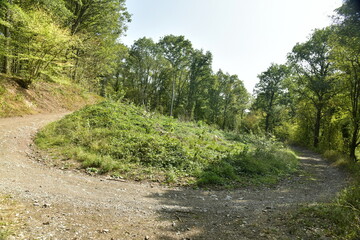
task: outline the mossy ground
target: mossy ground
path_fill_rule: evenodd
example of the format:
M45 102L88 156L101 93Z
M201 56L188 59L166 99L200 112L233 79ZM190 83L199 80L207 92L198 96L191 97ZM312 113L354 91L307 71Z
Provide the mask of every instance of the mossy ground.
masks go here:
M295 171L297 164L297 160L294 154L279 143L264 138L247 135L241 135L224 132L201 123L189 122L181 122L172 118L148 112L131 104L107 102L87 107L70 115L59 121L49 125L39 132L35 140L37 145L42 149L52 150L54 155L62 154L63 159L75 159L81 166L89 172L111 175L128 179L139 180L147 180L177 184L234 186L249 183L275 183L280 177Z

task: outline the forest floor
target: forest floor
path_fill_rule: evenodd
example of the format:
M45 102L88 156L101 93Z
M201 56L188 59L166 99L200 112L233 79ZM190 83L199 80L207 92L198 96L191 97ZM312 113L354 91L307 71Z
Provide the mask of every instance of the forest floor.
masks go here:
M318 155L303 149L296 149L301 162L300 171L272 187L250 187L232 190L213 190L163 186L155 183L145 182L117 181L105 176L91 176L81 172L51 167L45 156L41 157L33 148L32 138L38 129L48 123L63 117L67 113L57 113L0 119L0 193L12 196L18 205L11 220L14 224L14 232L8 239L151 239L268 239L331 239L323 230L310 228L297 231L303 226L291 224L291 216L298 209L309 204L331 201L347 184L347 175L336 168L331 166Z

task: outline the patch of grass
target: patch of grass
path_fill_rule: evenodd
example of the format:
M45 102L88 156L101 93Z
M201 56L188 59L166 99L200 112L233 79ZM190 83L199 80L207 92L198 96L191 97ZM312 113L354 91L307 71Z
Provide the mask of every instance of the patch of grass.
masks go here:
M108 173L122 176L128 179L158 181L173 184L224 185L233 186L247 182L258 183L272 183L281 177L295 170L297 163L295 155L280 144L268 139L250 135L242 136L224 132L208 126L202 123L186 122L181 122L172 118L153 113L147 112L142 108L129 104L116 103L107 101L93 106L89 106L47 126L38 133L35 140L36 144L42 149L50 149L63 155L65 159L73 159L79 162L84 169L89 169L100 174Z
M350 159L348 155L343 154L345 153L340 153L336 151L332 150L327 150L322 154L325 158L331 162L336 166L348 172L354 176L355 177L359 177L358 175L360 171L360 162L355 162Z

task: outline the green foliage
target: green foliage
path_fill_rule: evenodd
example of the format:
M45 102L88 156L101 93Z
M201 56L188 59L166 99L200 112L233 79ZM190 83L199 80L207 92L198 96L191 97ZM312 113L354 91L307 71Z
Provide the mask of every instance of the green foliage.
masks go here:
M13 57L14 61L23 65L19 75L25 78L28 85L36 78L38 78L42 75L46 79L52 79L53 76L64 70L64 62L66 57L64 54L66 50L75 45L75 40L67 29L62 28L52 21L52 19L43 11L36 10L38 11L29 11L22 19L18 19L18 26L16 39L14 43L19 49L15 50L19 52L16 57Z
M193 183L197 181L199 185L213 184L222 185L234 185L244 183L251 179L253 183L273 182L296 168L296 157L278 143L266 139L253 136L241 137L213 129L202 123L180 122L171 118L149 112L133 105L109 102L102 103L85 108L72 114L57 122L51 124L38 133L35 140L37 145L44 149L54 148L66 158L71 158L80 162L83 168L92 172L116 174L132 179L142 179L157 180L172 183Z
M109 77L108 81L113 88L106 92L118 92L121 85L125 93L123 97L150 110L155 110L161 113L187 120L201 120L211 124L216 124L224 129L238 130L244 117L249 100L249 95L245 88L243 82L236 76L218 71L215 75L212 71L212 53L192 48L192 43L183 36L166 35L157 43L148 38L140 38L132 45L127 53L123 54L124 58L120 58L115 76Z
M303 43L299 43L294 46L292 51L288 56L288 61L294 72L294 77L290 79L293 81L290 89L294 95L298 95L298 102L304 102L316 109L310 114L312 114L314 121L312 132L313 147L318 147L320 140L320 135L323 125L324 112L328 110L328 105L327 104L336 94L337 78L333 77L334 71L334 65L330 60L330 54L331 48L329 42L332 32L330 28L326 28L319 30L315 30L309 39Z
M281 116L281 112L285 111L286 103L285 99L287 94L284 87L284 81L289 74L289 70L287 66L283 65L272 64L268 69L257 77L261 80L256 84L254 92L256 93L256 99L253 105L253 109L261 109L265 114L265 132L272 133L275 126L282 120L279 116Z
M126 23L131 19L126 10L124 0L100 0L96 1L88 0L77 1L67 0L52 1L48 0L38 0L20 1L14 0L12 1L1 1L0 6L0 70L4 73L15 76L21 87L28 88L30 84L37 80L48 80L53 81L59 79L70 78L90 88L98 87L98 78L114 72L116 59L120 52L121 45L116 42L126 29Z

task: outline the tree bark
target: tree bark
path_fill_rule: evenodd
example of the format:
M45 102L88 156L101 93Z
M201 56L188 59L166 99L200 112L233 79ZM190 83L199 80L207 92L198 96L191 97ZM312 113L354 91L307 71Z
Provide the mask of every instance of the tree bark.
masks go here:
M357 123L355 123L350 144L349 146L350 158L352 160L355 162L357 161L356 152L356 148L358 144L357 140L359 131L359 124Z
M229 105L227 101L228 100L226 100L223 113L223 120L222 129L225 130L227 119L227 113L228 105Z
M316 114L316 118L314 132L314 140L313 145L316 149L318 147L319 143L320 131L321 117L322 111L321 107L318 107L317 110Z
M266 114L265 123L265 132L268 133L270 132L270 124L271 114L269 113Z
M173 116L173 112L175 97L175 83L176 79L174 76L172 83L172 94L171 101L170 112L170 116Z

